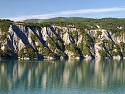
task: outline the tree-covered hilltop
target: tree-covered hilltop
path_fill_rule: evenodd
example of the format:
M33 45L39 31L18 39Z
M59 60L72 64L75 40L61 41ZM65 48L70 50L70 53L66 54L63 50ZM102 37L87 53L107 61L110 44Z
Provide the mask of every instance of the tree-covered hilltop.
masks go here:
M98 19L90 18L74 17L56 17L58 18L45 19L47 20L43 19L45 20L37 19L28 19L28 21L26 20L23 21L30 24L32 23L32 24L34 23L40 26L41 25L45 24L52 25L57 25L62 26L73 25L74 27L81 28L92 29L96 27L98 24L101 28L110 30L117 29L119 28L117 27L125 27L125 19L123 18L106 18Z
M55 58L74 58L78 59L83 58L94 58L98 57L107 58L105 57L112 58L121 57L121 58L125 57L125 48L124 50L125 44L125 19L113 18L107 18L97 19L89 18L71 17L67 18L61 17L57 17L59 18L54 18L45 20L33 19L22 22L15 22L8 20L0 20L0 57L17 58L31 58L29 59L37 58L41 58L46 59L46 58L50 59Z
M89 30L98 28L98 26L102 28L103 29L105 29L114 33L117 33L118 36L120 33L120 32L125 31L125 18L106 18L98 19L90 18L74 17L56 17L58 18L45 19L47 20L43 19L45 20L37 19L31 19L31 20L29 19L28 21L24 21L24 23L23 24L27 26L36 26L40 27L47 26L55 25L60 26L70 27L74 27L80 29L85 29Z
M15 22L12 21L7 19L6 21L6 19L2 20L0 18L0 27L1 31L6 32L8 31L8 29L10 26L11 25Z
M58 18L44 19L31 19L25 20L22 22L15 22L8 20L0 20L0 27L2 30L3 31L7 31L10 25L14 24L18 25L31 26L39 27L50 26L54 25L57 26L74 27L80 29L88 29L86 30L94 29L98 28L98 26L102 28L103 29L105 29L114 33L118 32L116 33L118 33L125 30L125 19L123 18L106 18L98 19L90 18L74 17L56 17Z

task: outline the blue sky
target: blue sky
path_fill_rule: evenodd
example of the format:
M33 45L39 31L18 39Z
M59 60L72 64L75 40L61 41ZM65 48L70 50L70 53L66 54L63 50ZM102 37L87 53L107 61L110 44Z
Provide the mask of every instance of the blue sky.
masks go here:
M125 0L0 0L0 18L9 18L9 19L17 21L18 20L30 19L33 18L44 19L56 17L82 17L95 18L112 17L125 18Z

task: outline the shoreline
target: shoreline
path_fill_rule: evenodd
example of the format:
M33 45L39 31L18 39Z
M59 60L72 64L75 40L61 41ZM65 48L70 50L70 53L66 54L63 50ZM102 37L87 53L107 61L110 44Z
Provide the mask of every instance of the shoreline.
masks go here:
M41 58L28 58L30 57L18 58L20 57L15 58L1 57L0 60L25 60L23 61L28 60L101 60L102 59L107 60L105 59L114 60L124 60L125 58L125 57L114 56L112 57L107 57L103 58L99 57L91 58L93 57L77 57L63 58L55 58L51 57Z

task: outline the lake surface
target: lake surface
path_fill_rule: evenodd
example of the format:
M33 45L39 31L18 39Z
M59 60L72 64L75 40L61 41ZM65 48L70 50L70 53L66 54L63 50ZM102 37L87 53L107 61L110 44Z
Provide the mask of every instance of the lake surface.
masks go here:
M88 61L82 60L84 61L68 60L60 60L56 61L0 61L0 94L124 94L125 92L125 61L121 60L117 61L118 60L92 60Z

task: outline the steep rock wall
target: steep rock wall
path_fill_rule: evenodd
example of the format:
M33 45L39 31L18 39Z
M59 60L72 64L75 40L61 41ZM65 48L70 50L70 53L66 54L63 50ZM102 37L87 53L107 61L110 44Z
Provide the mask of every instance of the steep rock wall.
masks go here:
M124 56L124 52L122 46L121 48L120 43L125 43L125 36L124 32L117 36L113 33L109 31L102 29L90 30L80 31L79 29L66 27L57 26L45 27L27 27L19 25L11 25L9 28L8 32L7 37L5 40L1 41L1 49L3 50L7 48L11 49L11 51L14 55L14 57L19 57L23 58L26 57L31 58L35 58L33 57L29 57L31 56L26 53L30 54L34 54L39 56L37 58L41 57L46 58L49 56L49 58L52 57L54 58L59 57L57 58L64 57L74 58L83 57L90 57L94 58L107 57L112 57L118 55L119 55L122 57ZM21 53L25 54L27 55L24 56L23 57ZM29 53L28 53L28 48L26 47L28 47L30 48ZM1 36L3 34L1 30L0 31ZM102 54L105 54L103 57ZM118 51L119 49L119 53Z

